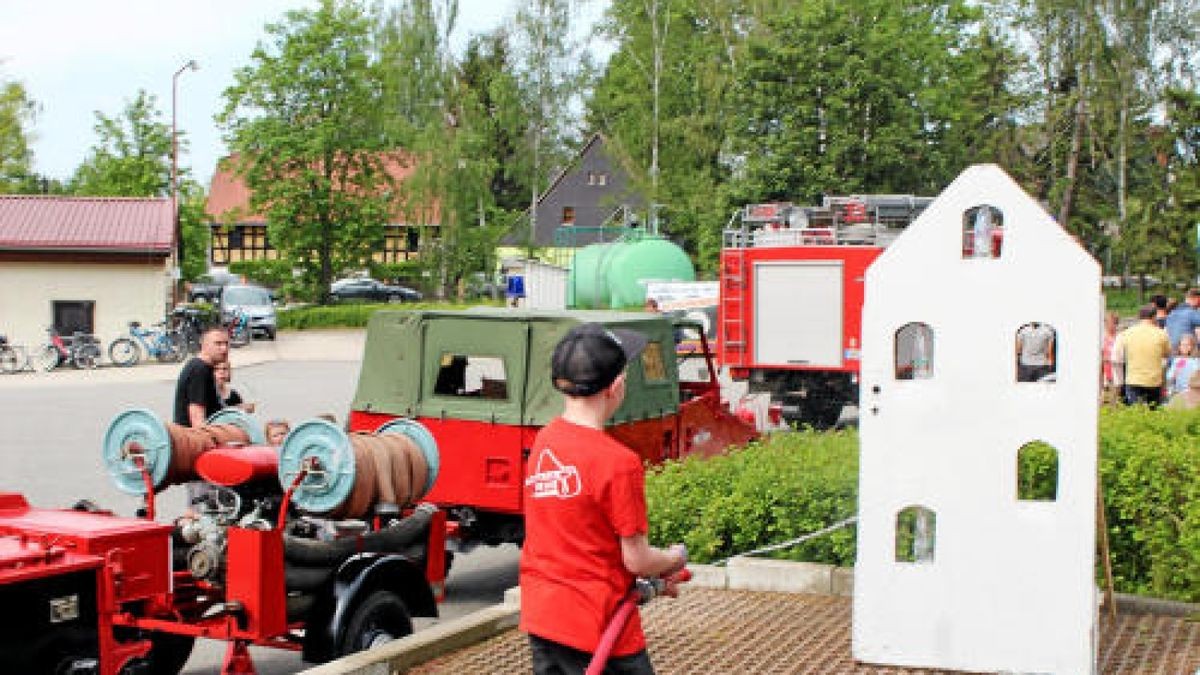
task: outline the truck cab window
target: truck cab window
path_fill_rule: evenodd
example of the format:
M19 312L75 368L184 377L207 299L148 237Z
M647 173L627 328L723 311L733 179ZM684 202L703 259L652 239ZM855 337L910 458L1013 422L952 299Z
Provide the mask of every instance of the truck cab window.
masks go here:
M497 357L468 355L447 353L442 356L433 393L438 396L463 397L474 397L498 400L508 400L507 381L503 358Z

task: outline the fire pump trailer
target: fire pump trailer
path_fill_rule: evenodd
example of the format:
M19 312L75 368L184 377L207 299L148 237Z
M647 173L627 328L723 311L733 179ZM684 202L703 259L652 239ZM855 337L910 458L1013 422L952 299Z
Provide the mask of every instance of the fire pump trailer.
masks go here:
M439 460L436 443L422 424L398 419L374 432L350 435L322 419L297 424L280 448L265 446L258 423L235 411L223 411L198 430L162 422L147 410L128 410L112 420L103 442L104 464L119 490L145 498L140 518L120 517L83 502L72 510L33 509L19 493L0 493L0 596L5 602L4 632L0 638L0 672L40 674L174 675L184 666L197 636L228 642L222 673L254 673L247 646L259 645L301 652L307 662L323 662L404 636L412 631L411 616L437 616L435 593L444 580L445 513L417 504L437 478ZM171 524L155 522L155 494L163 488L187 482L198 486L191 511Z

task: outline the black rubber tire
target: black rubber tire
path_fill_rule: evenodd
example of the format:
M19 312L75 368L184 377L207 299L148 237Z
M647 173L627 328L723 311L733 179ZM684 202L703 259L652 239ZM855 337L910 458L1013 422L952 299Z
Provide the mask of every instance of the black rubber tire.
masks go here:
M354 609L346 626L345 632L336 647L335 654L339 657L372 648L403 637L412 633L412 623L404 604L396 594L385 590L376 590L363 599Z
M141 358L141 349L131 338L123 337L115 340L109 345L108 352L110 361L116 366L125 367L133 366L140 362Z

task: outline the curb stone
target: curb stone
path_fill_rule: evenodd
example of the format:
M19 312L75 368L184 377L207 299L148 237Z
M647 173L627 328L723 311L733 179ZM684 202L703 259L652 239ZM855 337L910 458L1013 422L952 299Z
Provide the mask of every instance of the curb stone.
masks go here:
M412 634L404 638L365 652L359 652L304 671L305 675L388 675L405 672L412 667L433 659L478 643L518 625L519 606L498 604Z

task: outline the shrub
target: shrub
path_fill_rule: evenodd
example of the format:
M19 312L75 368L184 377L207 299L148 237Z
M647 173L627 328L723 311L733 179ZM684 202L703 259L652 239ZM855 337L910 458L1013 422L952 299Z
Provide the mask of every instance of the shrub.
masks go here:
M815 531L855 513L857 485L857 435L852 432L823 433L803 431L776 435L742 449L708 459L690 458L665 464L651 471L646 480L647 504L651 515L650 536L653 541L683 541L694 561L709 562ZM781 558L827 562L843 565L854 564L855 527L849 527L776 554Z
M441 302L427 302L396 304L351 303L323 306L311 305L280 310L277 314L277 321L279 329L301 329L347 327L354 328L366 326L372 313L381 309L402 309L407 310L430 309L448 310L463 309L472 305Z
M1100 430L1100 474L1103 481L1107 521L1115 586L1118 590L1190 601L1200 601L1200 411L1152 411L1143 407L1102 411Z
M709 562L811 533L857 512L858 437L854 431L822 433L805 431L779 434L711 459L688 458L651 469L645 481L653 542L684 542L696 562ZM1157 411L1136 407L1103 410L1100 419L1099 471L1102 479L1115 589L1121 591L1195 602L1200 600L1200 411ZM854 564L856 528L848 527L772 555L781 558L842 565ZM1037 444L1021 458L1029 483L1021 486L1024 498L1045 499L1055 495L1053 452Z

